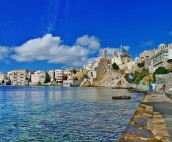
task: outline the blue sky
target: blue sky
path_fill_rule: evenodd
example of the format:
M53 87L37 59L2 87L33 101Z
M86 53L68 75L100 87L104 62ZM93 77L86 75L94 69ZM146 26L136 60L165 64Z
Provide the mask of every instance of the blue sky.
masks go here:
M172 37L172 7L171 9L172 1L170 0L145 0L143 1L133 0L58 0L1 0L0 5L0 71L5 72L15 69L46 70L74 66L79 67L88 62L101 55L102 49L107 48L109 51L109 55L114 48L118 48L121 44L128 48L128 54L133 56L133 58L137 57L143 50L156 48L161 43L171 43Z

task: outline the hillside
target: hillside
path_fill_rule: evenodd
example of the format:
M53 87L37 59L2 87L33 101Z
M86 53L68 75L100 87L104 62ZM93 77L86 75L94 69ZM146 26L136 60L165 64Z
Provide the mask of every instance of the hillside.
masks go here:
M124 88L129 87L133 87L135 86L131 84L126 81L123 74L122 74L118 71L106 71L102 76L98 77L97 76L96 82L95 80L92 86L97 86L112 87L126 87Z

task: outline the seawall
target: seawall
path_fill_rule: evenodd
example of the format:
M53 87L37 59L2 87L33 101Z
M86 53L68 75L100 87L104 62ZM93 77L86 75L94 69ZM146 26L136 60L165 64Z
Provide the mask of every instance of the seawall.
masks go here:
M136 110L131 120L123 134L118 141L119 142L130 142L134 141L145 142L170 142L170 138L172 126L172 108L168 108L167 105L172 106L172 102L166 95L162 93L160 94L156 94L156 92L151 95L146 95L139 106Z

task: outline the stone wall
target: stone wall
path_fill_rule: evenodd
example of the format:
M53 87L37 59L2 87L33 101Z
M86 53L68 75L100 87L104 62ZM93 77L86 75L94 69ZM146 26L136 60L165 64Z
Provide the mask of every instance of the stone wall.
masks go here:
M155 75L157 87L157 90L159 88L160 89L164 83L165 84L167 85L167 89L172 88L172 74L161 74L159 75Z
M171 84L170 83L172 84L172 74L162 74L158 75L155 75L156 79L156 83L158 84L167 83Z

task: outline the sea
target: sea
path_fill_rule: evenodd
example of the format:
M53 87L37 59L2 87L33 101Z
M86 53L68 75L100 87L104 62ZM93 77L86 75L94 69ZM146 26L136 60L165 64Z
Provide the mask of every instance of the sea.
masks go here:
M126 90L106 88L102 87L73 87L45 87L15 86L0 86L0 142L43 142L76 142L81 141L85 142L89 141L94 142L106 142L117 141L122 134L126 128L136 109L140 103L144 96L144 94L138 93L130 93ZM131 100L112 100L112 96L118 96L121 95L127 95L131 96Z

